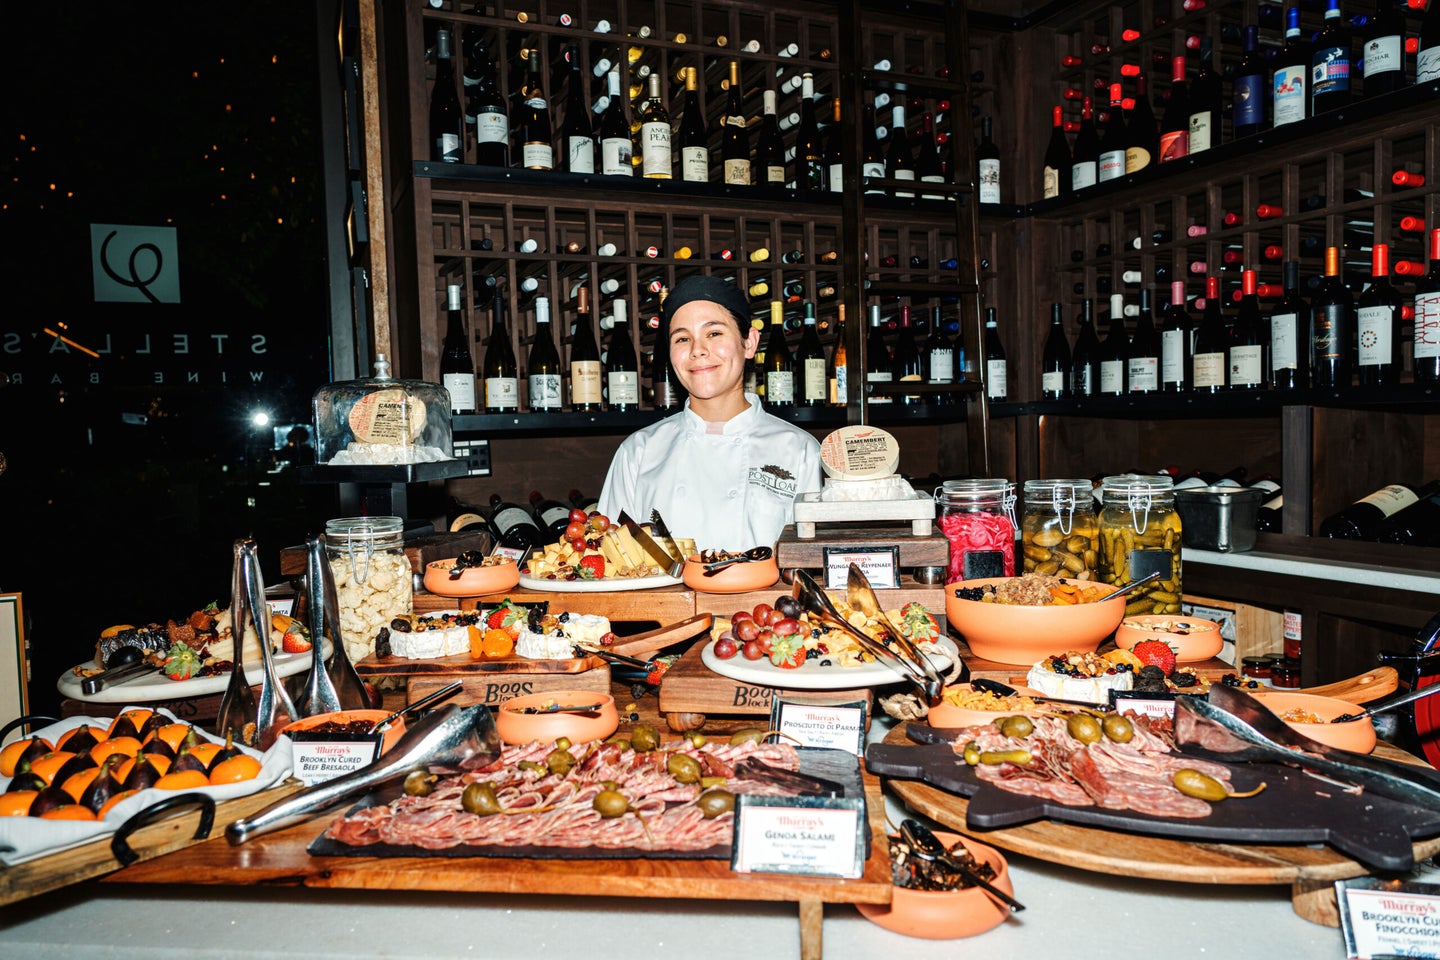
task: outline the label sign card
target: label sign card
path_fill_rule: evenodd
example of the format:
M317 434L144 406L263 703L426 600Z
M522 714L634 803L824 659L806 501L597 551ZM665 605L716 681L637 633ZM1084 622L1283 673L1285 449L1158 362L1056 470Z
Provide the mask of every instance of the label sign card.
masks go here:
M287 735L293 739L294 776L308 786L330 780L368 765L379 757L383 736L379 734L372 735L331 733L312 733L297 731Z
M1387 882L1371 876L1335 882L1335 887L1348 958L1371 958L1385 956L1440 958L1440 885L1414 882Z
M791 736L803 746L839 749L858 756L863 754L868 708L866 700L835 704L817 704L788 700L776 696L772 698L770 728Z
M1111 690L1110 695L1111 706L1118 711L1130 711L1149 717L1173 720L1175 712L1175 698L1180 694L1165 692L1144 692ZM1197 694L1201 700L1206 698Z
M731 866L735 872L760 872L855 878L862 876L864 861L864 825L865 803L863 798L772 797L742 795L735 797L735 822Z
M887 547L821 547L825 572L826 589L843 591L847 588L849 567L852 563L859 567L874 588L899 588L899 545Z

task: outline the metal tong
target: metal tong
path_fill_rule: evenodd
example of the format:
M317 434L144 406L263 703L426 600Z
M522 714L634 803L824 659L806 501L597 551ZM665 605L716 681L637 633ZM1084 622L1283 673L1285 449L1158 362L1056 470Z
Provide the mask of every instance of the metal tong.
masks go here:
M306 585L309 624L312 643L312 665L299 706L305 716L351 709L362 709L369 706L369 700L362 681L345 651L337 593L332 569L328 559L323 535L307 537L307 562ZM322 639L328 635L332 646L332 655L328 670L323 660Z
M1017 913L1025 909L1024 905L958 861L952 858L939 838L927 827L915 820L907 818L900 825L901 834L917 856L924 860L939 863L962 875L965 879L1007 905L1012 913Z
M270 621L258 556L258 547L253 539L236 540L233 548L235 561L232 579L231 623L235 650L234 670L217 714L217 730L223 734L233 734L236 740L266 750L273 744L281 728L301 718L276 671L270 643ZM261 652L262 674L258 699L253 695L243 670L244 629L247 622L253 625ZM254 727L249 738L244 735L246 728L253 723Z

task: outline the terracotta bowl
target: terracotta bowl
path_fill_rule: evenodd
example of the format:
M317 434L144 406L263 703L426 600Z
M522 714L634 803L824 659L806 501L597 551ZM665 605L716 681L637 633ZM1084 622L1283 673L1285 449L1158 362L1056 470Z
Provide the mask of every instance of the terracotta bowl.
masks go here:
M1279 717L1291 710L1306 710L1322 719L1322 723L1286 722L1294 730L1318 742L1340 749L1363 754L1373 751L1377 740L1374 726L1369 718L1339 723L1327 722L1335 717L1348 713L1357 713L1364 707L1331 697L1284 691L1262 690L1252 692L1256 699Z
M1022 709L996 711L957 707L943 700L930 708L926 721L932 727L944 729L952 729L993 723L998 718L1025 713ZM1027 687L1015 687L1017 693L1032 696L1043 696L1039 692ZM946 690L959 690L968 691L972 689L970 683L951 685Z
M688 557L685 563L682 578L686 585L699 592L717 594L738 594L766 588L774 584L780 577L777 562L773 555L767 560L736 563L719 570L712 576L704 576L704 565L697 556Z
M519 583L519 568L513 560L486 567L467 567L457 579L451 579L449 574L456 562L455 558L427 563L425 571L424 587L431 594L448 597L466 597L483 596L509 590Z
M591 691L562 690L525 695L507 700L495 711L496 726L501 740L509 744L524 744L533 741L552 742L561 737L568 737L573 744L605 739L618 729L619 721L614 698L608 694ZM572 713L526 714L519 711L529 707L541 707L551 702L562 705L582 705L601 704L598 718Z
M393 711L380 709L357 709L315 715L293 722L282 729L282 733L310 730L328 721L347 723L357 720L377 722L389 716ZM405 732L405 718L401 717L392 722L383 737L381 750L382 754L390 749Z
M956 939L977 935L998 926L1009 916L1009 908L978 887L943 892L921 891L895 887L891 905L857 904L857 909L868 919L886 929L911 937L930 939ZM935 835L948 847L961 840L976 859L994 866L997 876L992 882L997 888L1014 895L1006 859L994 848L954 834L936 831Z
M1049 655L1065 651L1093 652L1118 626L1124 615L1124 604L1120 601L1054 606L1020 606L960 599L955 594L956 589L998 585L1011 578L1000 577L969 580L945 585L947 622L965 638L973 655L994 662L1028 666ZM1114 587L1099 585L1109 593Z
M1213 658L1221 651L1224 642L1218 624L1210 620L1173 614L1126 616L1116 630L1115 641L1117 648L1128 650L1143 640L1158 639L1175 649L1177 662L1195 662Z

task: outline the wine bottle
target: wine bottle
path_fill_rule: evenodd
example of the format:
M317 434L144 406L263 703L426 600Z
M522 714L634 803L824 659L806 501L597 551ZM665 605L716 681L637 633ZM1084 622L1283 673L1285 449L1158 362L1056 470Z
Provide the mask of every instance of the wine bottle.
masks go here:
M803 193L825 192L828 188L828 176L823 145L820 138L814 100L814 77L808 72L802 75L801 94L801 117L796 140L796 162L795 185L797 190Z
M845 305L841 302L837 307L836 334L836 345L831 355L829 366L829 403L833 406L846 406L848 402L848 360L845 327Z
M865 379L867 384L882 383L889 383L893 381L892 355L884 337L883 327L879 304L872 304L869 309L869 329L866 342L866 362ZM890 404L893 398L890 394L870 394L869 404Z
M1310 51L1308 42L1302 34L1300 24L1300 11L1297 5L1286 10L1286 28L1284 45L1275 58L1272 83L1272 103L1273 125L1277 127L1306 119L1309 114Z
M926 382L933 384L951 384L957 381L957 365L954 345L945 333L941 307L937 305L932 308L930 322L926 337L921 347L922 359L924 365Z
M1389 517L1396 514L1420 500L1418 490L1406 484L1394 483L1383 486L1340 511L1325 518L1320 524L1319 535L1323 537L1353 540L1372 541L1377 539L1383 522Z
M1094 327L1094 309L1092 299L1086 298L1082 303L1082 311L1079 324L1079 329L1073 350L1070 381L1070 396L1077 398L1089 397L1096 394L1099 384L1100 343Z
M495 58L477 47L476 57L484 57L483 65L477 64L472 70L476 75L475 82L467 91L467 111L475 128L477 164L504 167L509 165L509 112L507 102L500 92Z
M1236 69L1232 88L1234 137L1238 139L1261 132L1265 125L1265 105L1266 67L1264 55L1260 52L1258 42L1258 26L1251 24L1244 27L1244 53Z
M1318 389L1346 390L1351 383L1351 361L1350 357L1352 297L1340 274L1340 249L1335 247L1327 247L1325 257L1324 279L1312 302L1311 343L1310 341L1312 386Z
M1284 297L1270 315L1270 372L1272 387L1280 391L1301 391L1308 382L1308 367L1309 351L1307 346L1309 307L1299 295L1299 262L1293 260L1284 262Z
M521 165L528 169L553 170L553 153L552 130L548 102L543 89L540 54L539 50L532 50L528 59L527 84L524 101L518 115L516 126L516 136L521 146Z
M801 338L794 355L793 368L793 381L799 385L795 403L804 406L821 406L827 402L828 390L826 357L818 335L814 303L806 301L804 305L804 317Z
M1001 202L1001 166L999 150L992 138L992 120L990 116L984 116L981 121L981 138L975 153L978 169L978 202L997 204ZM926 148L922 142L922 151Z
M518 376L516 359L505 321L505 295L502 287L497 287L492 300L492 316L491 331L482 364L482 371L484 379L484 407L486 413L500 413L513 412L518 409Z
M527 361L527 371L530 411L559 411L563 404L561 362L552 334L549 298L537 297L534 302L535 310L535 334Z
M1417 491L1417 502L1392 514L1379 523L1375 539L1380 542L1429 547L1440 547L1440 481L1432 481Z
M1057 106L1052 108L1052 132L1044 155L1042 173L1042 197L1048 199L1067 195L1072 191L1068 172L1073 158L1064 132L1063 107Z
M1101 183L1122 177L1125 173L1126 143L1127 139L1123 117L1123 103L1122 84L1116 83L1110 85L1110 104L1109 120L1101 141L1097 169L1097 178Z
M1100 145L1093 118L1093 105L1090 97L1085 97L1082 102L1082 118L1079 130L1075 141L1070 176L1072 192L1076 192L1094 185L1098 180L1098 165Z
M500 545L509 549L520 550L527 556L534 550L543 547L546 541L546 535L530 511L512 502L505 501L498 493L489 496L490 510L486 518L493 536Z
M697 92L697 75L695 67L685 67L685 103L682 110L679 131L681 179L690 182L709 182L709 150L704 121L700 108Z
M1193 388L1192 322L1186 307L1185 285L1183 281L1173 281L1171 285L1171 301L1165 312L1161 333L1161 350L1160 379L1162 392L1190 392Z
M556 542L562 537L569 523L570 507L556 500L544 498L539 491L530 491L529 498L532 515L540 527L549 534L549 542Z
M1311 55L1311 114L1316 115L1348 105L1351 95L1350 75L1351 69L1351 41L1349 29L1342 17L1339 0L1328 0L1323 27L1315 42Z
M1358 381L1361 386L1386 386L1398 383L1402 365L1400 319L1401 297L1389 281L1389 248L1387 244L1375 244L1372 249L1372 272L1370 284L1361 295L1357 304L1356 320Z
M894 380L899 381L921 382L924 378L923 359L914 338L910 304L902 305L893 354L893 364ZM922 402L922 396L918 394L905 394L900 397L900 403L913 404Z
M1125 166L1126 174L1136 173L1154 164L1160 154L1157 122L1149 98L1147 77L1142 73L1136 79L1136 90L1135 105L1126 123L1127 140Z
M795 380L792 356L784 335L783 301L775 300L770 303L770 326L764 352L763 363L766 406L774 408L795 406Z
M1071 366L1071 352L1063 327L1063 309L1061 304L1056 303L1052 305L1051 326L1044 345L1042 357L1042 399L1063 399L1068 395Z
M590 113L586 101L586 89L580 65L578 47L572 46L569 53L570 67L565 116L561 133L567 171L579 174L593 174L595 170L595 144Z
M1124 324L1124 294L1112 294L1110 298L1110 314L1106 337L1101 343L1099 358L1099 382L1098 395L1120 396L1126 392L1126 374L1128 363L1129 343Z
M1257 276L1255 270L1244 270L1242 274L1242 295L1234 324L1229 336L1229 363L1230 387L1236 389L1263 389L1265 385L1264 338L1257 286Z
M575 411L598 411L602 409L602 378L600 357L592 326L588 287L583 286L578 290L575 329L571 344L570 359L571 405Z
M747 186L751 184L751 164L748 127L746 123L738 75L738 63L732 60L729 64L729 80L728 99L722 136L721 149L724 182L728 185Z
M683 404L686 394L685 389L678 379L671 363L668 343L656 339L651 366L652 376L653 404L659 410L676 410Z
M648 76L648 97L642 107L640 115L641 172L643 177L649 179L673 179L672 134L670 119L661 96L660 77L656 72Z
M1128 392L1134 394L1152 394L1159 391L1160 339L1154 322L1151 290L1147 287L1141 290L1138 317L1134 336L1131 342L1126 372Z
M998 332L996 308L987 306L983 346L985 365L986 396L989 400L995 402L1005 402L1008 397L1008 384L1006 354Z
M1211 37L1207 36L1202 39L1200 49L1200 65L1191 92L1191 108L1188 153L1195 154L1219 145L1221 124L1221 79L1213 65L1213 50Z
M867 179L883 179L885 175L885 161L876 133L876 120L874 106L866 105L862 124L863 154L861 176ZM864 192L868 194L876 194L883 195L884 191L880 186L867 186Z
M917 179L923 183L943 183L947 180L944 163L937 147L934 131L932 115L927 112L922 115L916 154L916 167ZM920 198L931 200L949 200L949 195L936 192L922 192ZM994 170L995 176L999 177L998 156ZM993 202L999 203L998 185L994 193L996 198ZM983 182L980 187L983 196L986 189ZM991 202L982 198L981 202Z
M1163 114L1160 127L1159 150L1159 162L1164 164L1187 156L1189 151L1189 120L1191 112L1191 105L1186 74L1186 58L1182 55L1172 58L1172 76L1169 101Z
M1432 1L1427 5L1419 33L1419 47L1416 62L1416 83L1421 84L1440 80L1440 4Z
M1401 89L1406 83L1405 54L1404 48L1405 32L1404 19L1395 0L1377 0L1375 13L1362 30L1361 48L1363 59L1363 93L1366 98Z
M440 367L442 384L449 394L452 414L470 414L476 411L476 386L474 366L463 322L462 297L462 287L458 284L449 284L447 288L447 331L444 339Z
M627 305L625 300L617 299L613 301L613 317L610 342L606 364L606 385L610 410L620 412L636 411L639 407L639 381L638 364L627 318Z
M1282 532L1283 491L1281 485L1271 476L1266 474L1247 485L1261 492L1262 498L1257 509L1256 524L1257 530L1263 532Z
M761 130L757 143L755 162L756 166L755 181L773 187L783 187L786 182L786 168L785 151L776 116L776 92L768 89L763 93L763 109Z
M823 153L823 163L826 173L826 185L830 192L843 193L844 185L843 139L841 127L841 98L835 96L832 100L832 121L825 133L825 145Z
M601 117L600 127L601 149L601 174L634 177L632 158L633 146L628 122L625 115L625 98L620 95L620 79L619 68L615 67L607 75L607 88L609 92L609 103Z
M1226 386L1226 333L1222 314L1218 277L1211 276L1206 278L1206 293L1204 310L1195 334L1193 358L1194 391L1208 393L1223 391Z
M892 125L889 144L886 153L886 178L893 180L915 180L916 175L906 122L906 106L902 103L897 103L892 106ZM916 195L912 191L896 190L894 196L898 198L912 198Z
M431 160L449 163L462 163L464 159L464 117L459 100L451 55L451 34L449 30L441 29L436 31L436 75L429 106L429 128L431 147Z
M1429 271L1416 285L1414 307L1414 378L1416 382L1431 385L1440 383L1440 228L1433 228L1429 235Z

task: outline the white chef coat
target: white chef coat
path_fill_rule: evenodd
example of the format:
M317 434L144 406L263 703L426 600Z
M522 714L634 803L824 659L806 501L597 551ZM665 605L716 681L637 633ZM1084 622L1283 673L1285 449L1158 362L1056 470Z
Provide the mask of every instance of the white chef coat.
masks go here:
M793 522L793 500L800 494L820 490L822 473L819 443L811 434L764 411L756 394L744 394L750 408L721 425L709 425L691 410L688 398L680 412L632 434L619 447L609 469L599 501L599 510L613 521L622 509L638 522L647 523L651 509L658 509L673 536L693 538L701 549L739 550L774 545L786 524ZM709 432L708 426L723 427L723 432Z

